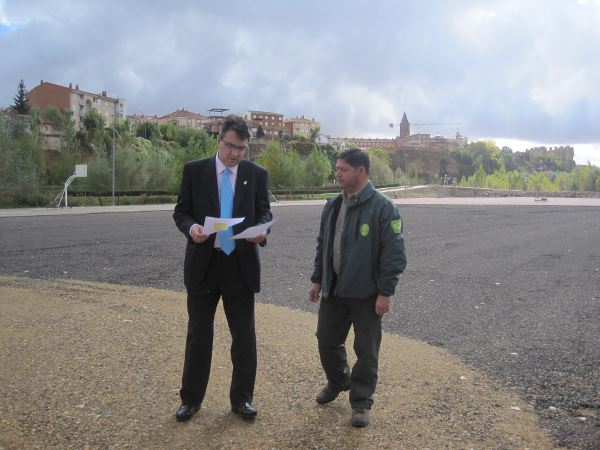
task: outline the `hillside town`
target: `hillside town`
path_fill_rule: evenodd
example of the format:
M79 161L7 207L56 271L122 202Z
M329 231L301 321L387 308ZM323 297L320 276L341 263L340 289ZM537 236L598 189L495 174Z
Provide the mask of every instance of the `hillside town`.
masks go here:
M367 151L371 161L370 179L377 187L413 186L433 184L524 191L600 191L600 169L592 166L577 166L574 161L574 149L570 146L530 148L523 152L497 146L494 141L470 141L457 130L451 137L415 131L405 111L399 123L389 123L390 128L398 128L397 136L387 138L351 136L334 137L326 133L328 127L316 118L303 115L288 116L283 112L260 110L233 111L224 107L209 107L202 113L183 107L167 114L129 114L127 99L100 91L83 90L76 82L63 85L43 80L29 91L21 80L12 106L0 110L0 137L3 141L3 159L9 163L2 172L5 205L47 204L54 191L72 176L74 165L85 164L89 168L87 177L77 182L76 189L99 200L105 192L141 195L157 193L172 195L178 191L184 162L213 156L218 148L217 137L222 121L231 113L241 116L250 124L252 135L245 157L268 169L270 189L294 196L293 191L336 189L335 166L338 153L350 147ZM415 123L417 130L423 125L440 125Z
M40 84L31 89L27 95L30 105L41 111L51 105L64 112L69 112L76 127L80 127L83 116L88 112L94 110L102 115L106 123L110 123L114 117L120 120L128 120L134 128L146 123L152 123L157 125L170 124L177 126L203 129L214 136L218 131L224 115L230 112L227 108L211 108L206 110L207 114L202 114L189 110L184 107L163 115L149 115L141 113L128 114L126 99L108 96L106 91L94 93L80 89L79 84L64 86L42 80ZM399 125L399 135L393 138L335 137L323 134L317 134L316 138L338 148L353 147L365 150L374 147L380 148L391 154L400 149L420 149L426 151L436 151L447 152L453 148L465 146L469 141L458 132L454 137L433 136L426 133L411 133L410 124L405 112ZM250 123L254 136L269 139L280 138L284 136L297 136L308 138L315 132L319 133L323 128L321 123L313 118L306 118L302 115L298 117L286 117L285 113L269 111L249 110L237 113Z
M448 137L423 133L413 133L406 112L397 126L399 130L398 135L392 138L334 137L321 131L327 128L318 120L304 116L288 117L282 112L256 110L234 111L250 122L254 137L264 141L299 138L323 145L330 145L338 150L351 147L362 149L379 148L389 155L391 169L395 172L398 168L407 173L411 166L427 180L432 178L426 174L445 174L462 175L458 161L449 154L466 147L470 142L457 130L454 136ZM105 90L96 93L84 90L77 84L70 83L65 86L42 80L27 93L27 100L32 107L41 111L50 106L70 115L75 128L80 128L85 114L91 111L97 111L108 125L115 118L120 121L127 121L134 130L149 124L158 126L171 124L178 127L205 130L209 135L216 136L224 116L232 112L228 108L214 107L206 109L206 115L182 107L164 115L136 113L129 115L127 99L107 95ZM521 160L531 162L528 168L538 170L550 170L558 164L563 170L574 166L574 152L572 146L562 146L548 149L544 147L528 149ZM52 123L44 123L41 128L45 136L45 146L48 151L57 150L60 146L60 133L56 132ZM254 159L264 149L264 145L254 143Z

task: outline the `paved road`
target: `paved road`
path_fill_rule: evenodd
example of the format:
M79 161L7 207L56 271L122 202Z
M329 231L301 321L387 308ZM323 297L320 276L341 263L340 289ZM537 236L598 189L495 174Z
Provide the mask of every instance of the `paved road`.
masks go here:
M598 366L600 357L600 208L591 206L481 206L405 205L401 207L404 217L409 264L391 313L385 319L386 330L441 346L479 368L493 374L535 405L543 425L552 429L558 444L579 448L593 448L600 440L600 374ZM0 218L0 274L45 277L60 277L182 290L182 264L184 239L175 228L168 211ZM279 221L274 227L267 249L262 252L264 286L258 301L315 311L306 299L321 206L278 206L273 211Z

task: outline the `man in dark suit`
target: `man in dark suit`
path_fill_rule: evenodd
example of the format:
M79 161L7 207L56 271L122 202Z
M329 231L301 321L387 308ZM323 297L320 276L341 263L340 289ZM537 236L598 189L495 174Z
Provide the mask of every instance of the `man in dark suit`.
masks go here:
M212 357L214 317L217 305L221 297L232 338L231 353L233 368L230 390L232 412L246 419L254 419L258 413L252 405L256 371L256 346L254 304L254 294L260 291L260 265L257 245L265 246L266 234L250 239L233 240L229 237L251 226L272 221L268 196L268 175L266 170L243 158L252 132L242 117L230 115L225 118L218 137L219 150L215 157L185 163L180 191L173 215L177 227L187 238L184 267L184 282L187 290L188 326L182 382L180 393L182 404L175 414L178 421L187 421L199 410L207 388ZM223 218L244 217L244 221L230 229L209 235L205 234L203 225L207 216Z

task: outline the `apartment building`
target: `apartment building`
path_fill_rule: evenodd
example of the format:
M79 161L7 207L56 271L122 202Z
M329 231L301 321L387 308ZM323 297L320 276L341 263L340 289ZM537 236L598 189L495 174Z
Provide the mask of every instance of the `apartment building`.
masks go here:
M395 139L379 138L345 138L333 137L328 140L328 143L340 149L351 148L357 148L363 150L375 147L386 149L390 149L394 147Z
M163 123L171 123L178 126L183 127L187 127L204 128L209 121L209 117L189 111L183 108L175 110L177 111L164 115L158 119Z
M80 127L82 117L88 112L94 110L104 117L106 123L112 122L113 118L126 118L126 100L108 96L106 91L95 93L80 90L77 83L74 88L71 82L68 87L48 82L42 80L39 85L30 90L27 96L29 102L32 107L42 110L49 106L53 106L66 113L70 113L76 127Z
M284 120L284 127L287 134L297 136L309 137L312 128L313 129L320 128L320 122L316 121L312 118L311 120L304 118L304 116L300 116L302 117L297 117Z
M263 129L267 138L277 137L279 133L284 131L283 114L263 111L247 111L242 115L250 125L255 136L259 126Z
M128 115L127 118L132 126L136 127L143 123L149 122L150 123L154 123L158 125L165 123L156 115L150 115L152 116L141 114L134 114L132 115Z

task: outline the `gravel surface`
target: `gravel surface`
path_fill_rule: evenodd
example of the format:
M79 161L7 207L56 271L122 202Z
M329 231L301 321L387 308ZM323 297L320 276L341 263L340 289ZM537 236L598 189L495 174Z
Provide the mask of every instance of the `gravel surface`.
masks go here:
M518 206L405 205L400 207L404 217L409 265L403 277L390 314L385 317L384 326L387 331L441 347L495 378L531 403L543 426L551 431L557 445L578 448L596 448L600 438L598 411L600 407L600 226L600 208L588 206L575 207L546 205ZM0 274L42 278L67 278L160 288L181 291L184 239L175 228L168 211L38 217L0 218ZM263 290L257 299L261 302L315 312L316 308L307 302L307 293L321 206L274 207L276 222L266 249L262 250L263 270Z
M260 415L254 423L243 422L229 411L228 388L231 367L228 357L229 336L221 307L217 316L213 365L207 396L199 413L189 423L179 424L172 417L177 404L185 325L185 294L162 290L74 281L0 277L1 312L0 333L2 364L0 371L0 447L5 448L455 448L552 448L551 436L539 429L533 408L491 379L468 366L445 350L387 333L383 339L379 391L369 427L359 430L351 427L347 394L323 408L313 400L323 380L314 338L316 315L265 304L257 305L259 365L255 403Z

